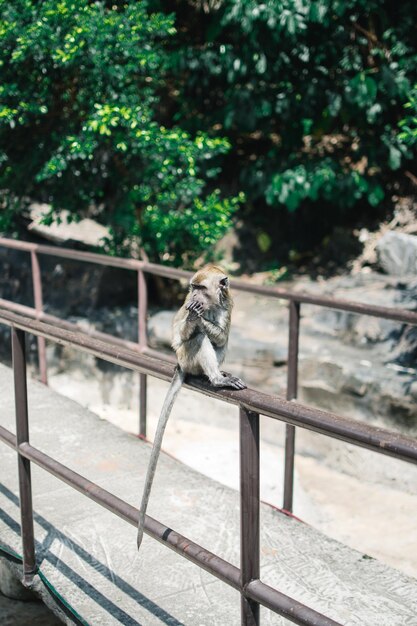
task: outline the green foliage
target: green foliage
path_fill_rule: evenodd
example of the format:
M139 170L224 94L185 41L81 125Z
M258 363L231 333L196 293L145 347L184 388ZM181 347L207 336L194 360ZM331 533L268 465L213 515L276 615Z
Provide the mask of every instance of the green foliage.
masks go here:
M0 0L0 202L3 207L0 228L12 228L14 216L28 197L53 204L49 220L56 219L56 208L68 208L72 220L89 213L112 228L104 249L112 253L123 253L136 241L154 259L177 264L190 263L227 230L238 206L239 190L243 190L247 199L244 216L257 222L256 232L266 233L271 222L278 224L281 237L296 236L320 220L327 231L350 215L370 211L389 197L393 181L398 181L416 157L416 103L417 61L415 33L416 11L414 0L394 4L384 0L233 0L199 2L144 0L108 1L53 0ZM274 232L257 238L259 251L271 255L276 250ZM297 242L289 242L289 248L299 249Z
M351 209L370 210L388 196L396 171L407 168L415 153L415 99L410 101L411 115L398 126L404 103L410 99L410 86L415 84L417 75L415 25L417 15L415 1L409 0L395 4L382 0L272 0L260 3L255 0L225 0L220 3L193 3L171 2L169 6L178 12L178 32L170 58L172 79L178 92L176 119L187 129L216 129L229 137L233 149L228 162L247 198L258 214L269 206L282 214L286 210L295 214L307 206L315 213L325 205L332 208L335 223Z
M230 218L236 207L236 199L223 198L219 192L213 192L214 180L220 170L220 157L229 150L228 141L206 133L190 133L171 123L165 127L158 118L161 105L159 94L165 78L166 56L164 45L175 33L173 16L149 11L146 1L128 1L124 3L88 2L81 0L42 1L17 0L0 4L1 71L0 92L0 187L8 218L16 211L16 204L10 211L10 200L31 198L42 199L51 203L52 209L46 221L56 220L56 209L65 208L70 212L70 219L77 219L94 210L97 219L111 226L112 238L105 243L108 252L123 254L134 240L145 248L151 258L178 264L193 260L230 227ZM9 219L0 224L1 228L10 227Z
M405 108L408 109L408 114L399 123L401 130L398 138L407 145L412 148L417 146L417 85L415 85L409 97L411 99L405 104Z
M308 199L314 202L318 200L323 199L343 209L351 207L359 200L365 196L370 205L375 206L384 198L384 192L381 186L353 169L347 172L337 171L334 163L328 158L311 166L300 165L292 169L288 169L281 174L276 174L267 190L266 197L268 204L282 203L291 212L295 211L304 200Z
M229 200L220 200L220 190L216 190L202 202L196 195L192 203L183 211L167 210L161 211L159 205L148 206L145 211L142 224L145 252L156 250L161 259L170 261L181 256L186 265L195 259L196 252L203 253L210 249L232 225L231 216L234 212L239 201L243 201L243 196Z

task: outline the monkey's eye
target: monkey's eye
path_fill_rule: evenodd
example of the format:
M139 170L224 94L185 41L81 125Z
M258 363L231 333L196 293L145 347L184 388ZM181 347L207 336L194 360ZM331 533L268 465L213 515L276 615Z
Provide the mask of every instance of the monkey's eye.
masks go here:
M229 283L228 277L222 278L219 282L221 288L227 288Z
M190 286L192 290L204 290L207 288L204 285L200 284L193 284L193 282Z

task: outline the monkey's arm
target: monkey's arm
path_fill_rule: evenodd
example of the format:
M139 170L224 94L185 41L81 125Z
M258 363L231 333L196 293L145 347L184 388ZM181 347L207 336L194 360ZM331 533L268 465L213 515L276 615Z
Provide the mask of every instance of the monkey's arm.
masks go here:
M230 325L230 314L229 310L218 313L217 311L214 319L209 319L210 311L206 312L206 306L200 300L188 300L185 304L185 311L188 311L188 315L183 320L180 330L181 339L185 341L189 339L199 331L206 335L213 345L220 348L226 345L228 340Z
M222 347L227 343L228 339L228 326L226 323L224 328L220 322L216 323L201 317L200 320L200 324L203 331L207 336L212 344L218 347Z

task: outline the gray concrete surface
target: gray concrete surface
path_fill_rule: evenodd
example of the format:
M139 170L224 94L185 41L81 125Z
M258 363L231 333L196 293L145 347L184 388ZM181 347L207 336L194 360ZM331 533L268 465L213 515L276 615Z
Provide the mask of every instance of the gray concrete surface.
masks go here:
M239 624L239 596L236 592L150 538L145 537L140 554L136 552L135 529L35 466L33 472L34 503L38 561L42 572L88 623L94 625L138 625L232 626ZM303 523L285 516L267 505L261 505L261 558L262 580L348 626L411 626L417 624L417 581L327 537ZM134 505L138 504L150 446L129 435L66 398L37 383L29 381L29 401L32 444ZM239 560L239 509L237 492L188 468L169 456L162 455L149 509L151 515L238 566ZM0 443L0 543L21 553L17 491L16 455L13 450ZM9 369L0 365L0 424L14 432L14 407L12 377ZM262 625L286 624L283 619L262 608ZM36 580L36 590L44 587ZM43 597L51 605L51 598Z
M25 602L38 600L31 590L22 584L15 576L11 575L11 569L8 565L6 559L0 557L0 594L8 598Z
M0 622L2 626L58 626L61 622L40 600L38 596L28 588L24 586L16 575L17 573L8 561L4 558L0 557Z
M407 463L302 429L297 429L294 495L294 511L297 516L318 530L339 541L417 579L417 465ZM236 407L183 388L175 406L164 436L164 450L188 466L228 487L239 489L239 440ZM57 372L50 368L48 372L50 388L74 400L128 433L136 433L138 429L139 376L133 372L102 372L96 366L94 372L68 366ZM263 417L261 421L261 499L276 507L282 507L285 427L282 422ZM152 441L168 383L155 378L148 377L148 435ZM241 373L229 367L227 362L227 370L240 375Z
M0 592L0 622L2 626L59 626L63 622L55 615L41 602L29 602L14 600L4 596Z

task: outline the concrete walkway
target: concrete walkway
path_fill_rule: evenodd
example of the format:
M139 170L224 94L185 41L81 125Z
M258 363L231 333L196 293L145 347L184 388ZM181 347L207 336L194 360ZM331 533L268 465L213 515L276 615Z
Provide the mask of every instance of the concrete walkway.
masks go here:
M140 554L136 552L135 529L38 468L33 466L34 506L38 561L41 571L87 623L94 625L138 625L232 626L240 623L238 593L160 544L145 536ZM347 626L417 626L417 581L327 537L303 523L285 516L266 505L261 506L261 554L262 580ZM29 382L31 443L133 505L138 506L144 474L151 446L129 435L73 402L34 382ZM167 455L162 455L149 509L152 516L234 564L239 565L239 501L237 492L193 471ZM0 442L0 544L21 553L17 491L16 453ZM0 366L0 424L14 432L14 406L12 376L8 368ZM283 624L288 622L261 608L262 624ZM42 584L35 582L50 607L54 603Z
M417 466L299 428L297 432L294 495L294 509L296 516L323 533L417 579ZM236 407L184 388L175 406L164 436L164 450L189 467L233 489L239 489L239 442L237 412ZM64 368L48 371L50 388L84 406L128 433L138 433L139 376L135 372L121 371L100 371L99 367L72 370L67 359ZM285 429L284 423L264 417L261 421L261 500L277 507L282 507ZM152 441L168 383L148 376L148 435ZM76 355L78 363L84 355L78 351ZM242 375L239 370L229 369L235 374Z

